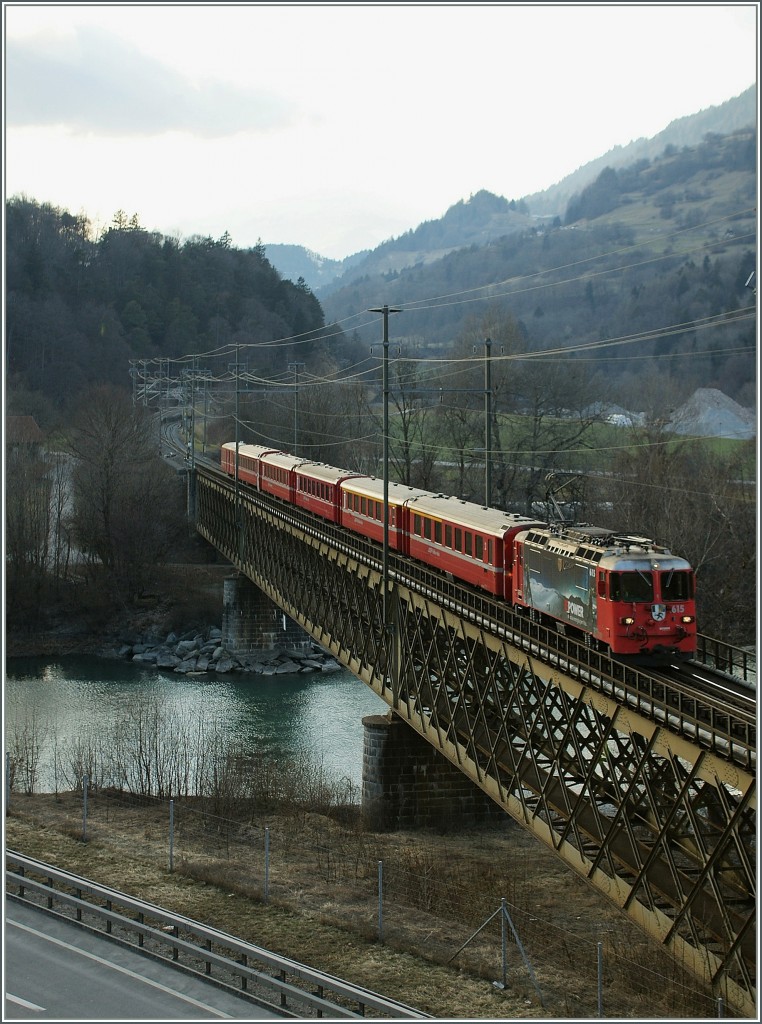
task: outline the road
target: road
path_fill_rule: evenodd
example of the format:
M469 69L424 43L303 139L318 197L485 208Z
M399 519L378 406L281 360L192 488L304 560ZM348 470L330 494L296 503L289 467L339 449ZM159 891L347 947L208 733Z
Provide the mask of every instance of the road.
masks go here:
M167 963L159 962L69 922L55 918L41 910L7 901L4 932L5 986L5 1008L3 1020L55 1020L62 1021L156 1020L275 1019L280 1016L198 977L191 976Z

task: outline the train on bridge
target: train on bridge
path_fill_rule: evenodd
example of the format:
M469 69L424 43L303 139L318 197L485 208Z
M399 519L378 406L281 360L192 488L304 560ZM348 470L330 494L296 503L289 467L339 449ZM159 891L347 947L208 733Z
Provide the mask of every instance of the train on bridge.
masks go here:
M354 533L380 543L387 542L389 550L408 556L509 603L515 610L599 649L608 649L615 656L638 663L661 664L692 657L696 653L695 576L689 563L646 537L617 535L605 528L551 524L417 488L382 480L308 460L265 446L238 443L228 442L221 447L221 469L260 491L307 510ZM384 526L384 497L388 504L388 521Z

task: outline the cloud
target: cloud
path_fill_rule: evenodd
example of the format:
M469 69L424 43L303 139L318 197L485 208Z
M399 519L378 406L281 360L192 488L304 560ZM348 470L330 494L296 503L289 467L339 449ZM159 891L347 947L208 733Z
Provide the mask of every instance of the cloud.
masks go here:
M32 36L6 45L6 124L10 127L63 126L75 132L114 136L157 135L169 132L182 132L205 138L217 138L239 132L269 132L290 126L300 118L296 105L274 93L241 88L227 82L187 78L111 34L97 30L79 29L74 37Z

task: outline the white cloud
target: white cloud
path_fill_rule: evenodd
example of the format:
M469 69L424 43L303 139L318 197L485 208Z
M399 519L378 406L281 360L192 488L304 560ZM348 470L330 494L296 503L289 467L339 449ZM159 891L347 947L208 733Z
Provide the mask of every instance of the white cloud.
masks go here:
M214 79L195 81L101 29L78 29L72 44L52 50L50 38L38 37L8 42L6 49L6 76L11 85L6 95L6 120L9 127L63 126L79 133L93 132L106 136L150 136L178 130L209 139L243 131L259 132L292 126L299 116L295 104L268 90L233 85Z
M541 190L615 146L655 135L674 119L726 101L757 82L757 5L671 4L520 5L506 4L6 4L6 194L23 194L108 221L118 208L138 213L144 226L166 233L232 235L236 245L292 241L334 258L370 246L444 213L450 205L484 188L513 199Z

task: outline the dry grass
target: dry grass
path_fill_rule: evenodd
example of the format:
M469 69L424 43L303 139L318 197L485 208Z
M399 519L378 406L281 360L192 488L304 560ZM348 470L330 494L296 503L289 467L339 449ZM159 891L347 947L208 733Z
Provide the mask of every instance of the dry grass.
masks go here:
M357 816L346 810L341 820L297 808L271 809L261 818L252 810L240 826L202 813L188 801L175 807L174 872L169 872L167 805L125 806L103 794L90 794L86 843L82 841L82 794L27 796L13 794L6 826L6 846L129 893L325 971L403 1001L442 1019L581 1018L597 1016L595 942L604 941L604 1015L625 1018L655 1017L692 1019L713 1015L711 1001L696 995L691 981L594 889L567 869L524 830L514 824L445 835L365 832ZM497 918L469 943L468 939L499 906L505 896L543 1001L511 935L508 947L508 985L504 990L492 983L502 978L501 934ZM378 942L377 861L383 861L384 895L383 943ZM264 903L264 824L270 844L268 900Z

